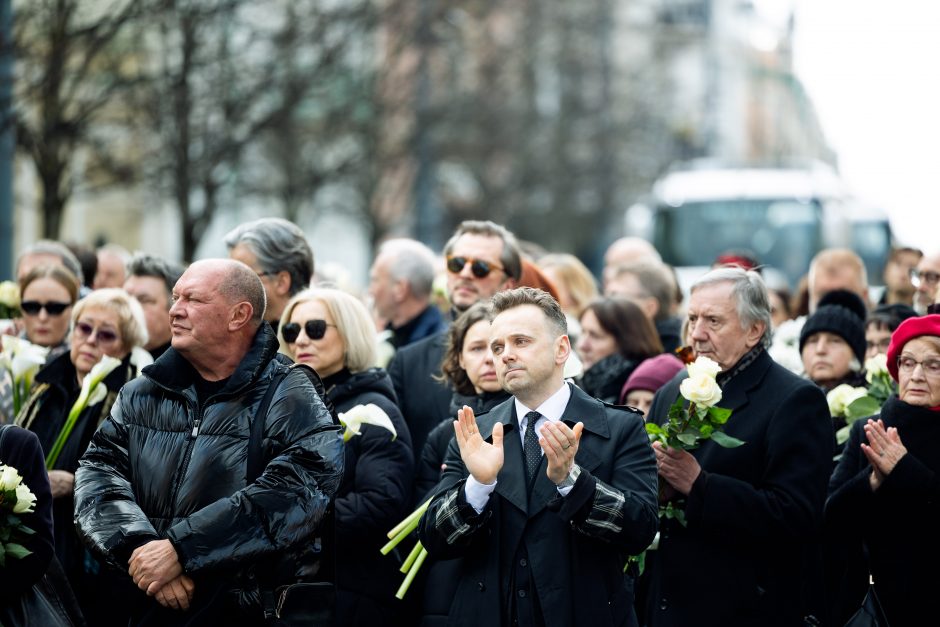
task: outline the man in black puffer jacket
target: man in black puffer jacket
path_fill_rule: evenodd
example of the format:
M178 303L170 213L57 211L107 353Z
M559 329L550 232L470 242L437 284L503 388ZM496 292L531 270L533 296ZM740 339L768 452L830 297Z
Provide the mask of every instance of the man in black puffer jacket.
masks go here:
M264 420L262 447L265 466L261 476L249 483L246 477L250 427L273 376L287 367L276 358L278 342L270 326L263 322L265 296L260 278L244 264L226 259L194 262L175 286L171 311L172 348L121 391L109 415L95 435L75 476L76 525L87 545L127 572L142 592L133 612L132 625L264 625L257 592L308 578L317 565L309 559L314 533L338 486L343 470L343 444L327 408L305 373L291 370L274 393ZM258 564L293 565L293 573L272 566L255 573Z

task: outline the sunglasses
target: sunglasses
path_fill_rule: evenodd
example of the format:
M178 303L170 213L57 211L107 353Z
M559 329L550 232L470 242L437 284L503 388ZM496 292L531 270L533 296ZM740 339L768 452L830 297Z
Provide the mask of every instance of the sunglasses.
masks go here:
M448 256L446 264L448 270L454 274L458 274L463 270L467 263L471 263L471 272L477 278L485 278L494 270L504 271L504 268L493 263L468 257L458 256Z
M306 321L303 325L303 329L309 339L314 340L322 339L325 335L327 327L334 327L337 325L329 324L324 320L320 319L312 319ZM294 343L299 336L301 329L301 324L292 322L284 325L281 330L284 338L287 343Z
M93 333L96 337L99 344L105 345L112 344L120 339L116 331L104 328L97 328L86 322L79 321L75 323L74 329L74 333L79 339L83 340L90 339Z
M21 310L26 314L32 316L38 315L43 308L49 316L60 316L65 310L71 306L71 303L67 303L52 301L48 302L30 301L23 301L20 306Z

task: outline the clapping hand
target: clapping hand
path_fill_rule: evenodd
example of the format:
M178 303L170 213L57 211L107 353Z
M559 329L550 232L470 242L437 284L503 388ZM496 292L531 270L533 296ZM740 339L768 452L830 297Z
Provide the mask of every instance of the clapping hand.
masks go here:
M873 491L877 490L883 482L886 476L890 474L903 456L907 454L907 450L902 443L897 429L893 427L886 429L882 420L876 420L869 419L864 427L865 433L869 444L862 443L861 448L872 467L872 473L870 477L870 484Z
M486 442L479 431L473 410L465 405L457 414L458 419L454 422L455 434L463 462L470 473L479 483L487 485L494 483L504 462L503 441L503 424L498 422L494 425L492 433L492 443Z

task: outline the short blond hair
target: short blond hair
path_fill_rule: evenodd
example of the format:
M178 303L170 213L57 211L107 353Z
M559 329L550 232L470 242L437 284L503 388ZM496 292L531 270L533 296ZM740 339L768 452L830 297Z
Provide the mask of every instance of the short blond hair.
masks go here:
M93 291L87 296L78 301L73 307L71 322L72 330L84 311L93 308L101 308L114 312L118 318L118 325L124 347L129 351L147 344L149 338L143 309L138 301L121 288L103 288Z
M279 325L278 336L282 352L288 355L293 354L283 336L283 327L290 322L294 308L303 303L313 301L321 301L329 312L345 345L345 361L344 366L352 372L360 372L366 370L376 363L376 336L374 323L365 305L356 297L339 289L318 287L303 290L290 299L284 310Z

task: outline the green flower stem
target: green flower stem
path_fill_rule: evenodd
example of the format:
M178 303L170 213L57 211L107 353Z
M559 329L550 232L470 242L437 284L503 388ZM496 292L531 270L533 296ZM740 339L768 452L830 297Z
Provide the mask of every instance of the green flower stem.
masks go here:
M89 396L81 393L69 413L66 421L57 437L53 446L46 458L46 464L47 470L53 469L64 445L72 431L79 415L84 408Z
M395 596L401 601L404 597L427 556L427 551L422 547L414 563L397 592ZM421 546L419 542L418 546Z
M384 555L386 555L413 532L417 527L420 521L420 515L413 518L396 536L380 549L380 552Z
M420 518L428 508L430 502L430 498L391 530L387 534L388 538L392 539L399 535L401 531L411 524L415 520Z
M418 541L400 568L400 572L407 574L411 568L420 553L424 548L420 541Z

